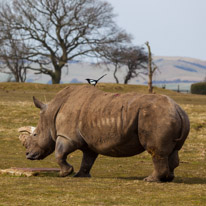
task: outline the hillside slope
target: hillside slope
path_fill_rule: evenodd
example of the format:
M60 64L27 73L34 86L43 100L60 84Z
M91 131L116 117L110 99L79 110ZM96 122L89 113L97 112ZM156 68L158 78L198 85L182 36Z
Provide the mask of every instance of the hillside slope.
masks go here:
M170 82L177 83L189 83L203 81L206 75L206 61L204 61L196 59L180 57L154 57L154 61L157 66L158 66L159 70L160 71L156 73L155 79L157 83L164 83L162 82L168 83L172 83Z
M155 63L159 68L154 77L154 84L161 86L165 84L170 86L166 88L172 88L171 85L175 85L175 88L179 84L186 84L188 88L192 83L196 82L203 81L206 76L206 61L191 58L179 57L164 57L154 56L153 58ZM97 79L104 74L108 74L99 82L111 83L115 83L113 76L114 67L111 65L98 65L86 62L70 62L67 67L63 70L61 83L87 83L86 78ZM50 76L41 74L42 75L36 75L31 71L29 71L27 77L27 82L44 83L51 83L51 79ZM129 84L147 84L147 76L142 77L138 77L131 80ZM123 67L118 71L117 75L121 83L123 83L127 68ZM6 81L7 77L1 74L0 81Z

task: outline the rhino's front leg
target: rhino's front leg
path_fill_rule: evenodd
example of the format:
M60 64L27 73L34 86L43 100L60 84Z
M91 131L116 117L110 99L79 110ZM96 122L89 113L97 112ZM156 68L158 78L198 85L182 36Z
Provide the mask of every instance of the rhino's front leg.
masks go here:
M67 164L66 158L67 160L67 155L71 153L77 149L75 145L72 141L65 138L61 136L58 136L56 141L55 154L56 159L61 169L60 172L60 176L63 177L70 175L73 171L73 166L68 163Z
M80 169L78 173L74 175L76 176L73 177L91 177L90 172L91 169L98 155L97 153L93 151L88 148L86 148L82 150L83 152L83 157Z

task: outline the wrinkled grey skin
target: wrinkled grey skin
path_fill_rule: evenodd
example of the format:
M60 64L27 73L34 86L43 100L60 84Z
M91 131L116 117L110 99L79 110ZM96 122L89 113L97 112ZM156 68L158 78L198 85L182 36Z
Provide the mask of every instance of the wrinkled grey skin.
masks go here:
M181 148L188 135L190 126L188 117L184 111L172 100L167 96L151 94L145 95L133 93L121 94L106 93L89 85L87 86L70 86L60 91L52 101L46 105L34 98L34 103L36 107L40 109L40 118L37 126L33 133L25 139L23 143L26 148L26 156L28 159L35 160L43 159L55 150L55 156L61 169L60 176L67 176L73 172L73 168L66 160L68 155L78 149L83 152L83 158L79 172L74 176L78 177L90 177L90 170L95 160L99 154L116 157L129 157L141 153L146 150L151 154L154 166L154 170L151 175L145 178L146 181L172 181L174 177L174 170L179 164L178 152Z

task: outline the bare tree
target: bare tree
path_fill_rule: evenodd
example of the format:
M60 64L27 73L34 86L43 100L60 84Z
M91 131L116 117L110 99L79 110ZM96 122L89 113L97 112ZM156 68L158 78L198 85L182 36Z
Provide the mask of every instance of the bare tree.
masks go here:
M28 69L31 63L27 61L26 60L26 55L28 51L24 43L15 40L12 35L11 33L7 32L6 39L4 38L2 34L1 35L0 60L1 62L0 67L0 71L9 75L9 79L10 81L13 76L16 82L25 82L27 73L27 69Z
M147 42L145 43L148 49L148 89L149 93L153 93L153 88L152 83L153 75L157 69L157 66L153 63L151 49L149 43L150 42Z
M124 63L123 60L123 47L107 47L104 46L100 48L99 49L98 51L101 57L102 60L103 58L104 63L108 65L108 63L113 65L114 67L113 76L117 84L119 83L119 78L118 80L117 74L118 68L119 70ZM108 68L109 70L111 69L109 68Z
M102 46L104 47L99 48L99 52L102 59L107 61L105 62L114 65L115 68L113 74L114 78L116 81L116 83L119 83L119 81L116 74L117 74L118 69L119 69L126 66L127 70L127 73L124 79L124 84L128 84L129 80L138 76L142 74L146 74L147 72L147 66L148 58L146 53L142 47L134 46L129 46L125 44L126 45L113 45L108 47Z
M113 64L115 68L113 74L113 76L117 84L119 84L119 81L117 75L116 75L118 70L121 66L122 64L121 60L122 58L121 53L122 55L121 51L121 47L120 49L117 49L113 50L110 57L112 58L110 59Z
M134 47L130 47L126 49L125 48L124 55L123 53L124 58L123 60L125 65L126 65L128 69L127 74L124 79L124 84L128 84L128 83L131 79L136 77L142 74L146 74L147 64L148 58L146 53L143 48L135 46Z
M0 10L0 28L8 28L12 31L18 31L23 39L29 46L30 55L28 56L28 60L39 64L39 68L34 69L38 73L42 73L51 76L52 80L52 83L59 83L61 79L62 68L71 60L81 56L94 54L98 45L109 44L126 41L124 40L127 39L127 34L117 26L113 19L114 19L113 9L110 4L102 0L12 0L8 3L2 3Z

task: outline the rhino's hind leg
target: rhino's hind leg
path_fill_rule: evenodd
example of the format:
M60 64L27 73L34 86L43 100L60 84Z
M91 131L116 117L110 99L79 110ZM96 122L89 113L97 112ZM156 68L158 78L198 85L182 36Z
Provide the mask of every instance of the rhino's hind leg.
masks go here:
M174 169L179 166L179 161L178 150L174 150L169 157L169 165L171 177L173 175L174 178Z
M67 139L63 137L58 136L56 143L55 151L55 155L57 162L59 165L61 169L60 172L60 176L63 177L70 175L72 172L73 174L73 166L71 166L68 162L67 164L66 158L67 160L67 155L76 150L76 146L70 141Z
M179 161L178 150L174 150L169 156L167 159L167 157L163 157L156 155L158 156L153 156L154 171L153 172L149 177L145 178L146 181L155 182L153 181L160 182L169 182L173 180L175 176L174 175L174 169L179 166Z
M170 170L168 162L168 157L154 156L151 158L153 159L154 169L153 173L149 176L144 179L145 181L152 182L168 182L172 181L174 177L173 173L170 172Z
M98 154L88 148L84 150L83 151L83 157L80 169L78 173L73 176L75 177L91 177L90 172L91 169L98 155Z

